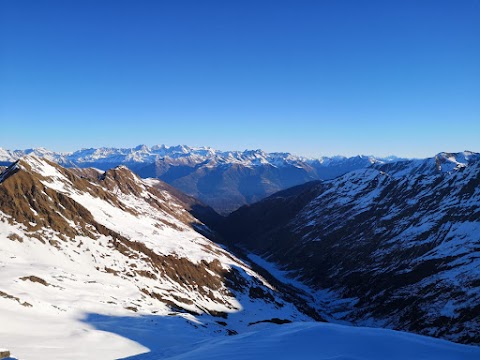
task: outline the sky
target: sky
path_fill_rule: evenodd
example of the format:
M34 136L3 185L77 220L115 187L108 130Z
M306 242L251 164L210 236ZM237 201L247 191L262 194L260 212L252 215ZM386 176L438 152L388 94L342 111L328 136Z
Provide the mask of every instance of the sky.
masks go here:
M291 0L194 1L98 0L0 0L0 147L8 149L43 147L60 152L92 147L131 147L141 144L208 146L223 150L262 149L266 151L285 151L307 156L368 154L380 156L427 157L442 151L480 151L480 0Z

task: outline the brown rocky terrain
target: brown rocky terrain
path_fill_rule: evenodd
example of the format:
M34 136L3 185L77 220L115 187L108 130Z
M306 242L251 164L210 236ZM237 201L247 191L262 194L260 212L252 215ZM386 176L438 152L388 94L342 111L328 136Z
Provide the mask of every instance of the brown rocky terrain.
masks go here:
M236 299L245 298L256 306L269 308L271 312L284 312L285 302L283 294L270 285L246 265L197 231L207 234L212 233L202 221L192 215L201 208L207 218L218 216L199 202L156 180L144 181L123 166L100 173L93 169L67 169L46 160L30 156L15 163L0 175L0 220L11 229L4 241L13 242L26 248L30 246L53 249L61 257L74 259L79 256L91 256L94 264L92 271L102 273L136 285L139 299L124 307L134 312L143 311L142 302L158 302L174 311L195 314L207 314L227 318L229 313L239 312L242 307ZM23 282L38 284L59 292L64 286L54 278L31 271L20 278ZM288 316L305 316L289 304ZM20 302L25 301L13 294L8 296ZM265 320L259 312L255 317L257 321Z

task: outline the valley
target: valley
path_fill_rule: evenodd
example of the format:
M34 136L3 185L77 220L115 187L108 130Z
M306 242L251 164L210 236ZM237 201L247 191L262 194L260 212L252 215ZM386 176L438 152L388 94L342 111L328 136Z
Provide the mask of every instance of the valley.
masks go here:
M75 167L69 168L30 153L4 169L0 177L0 274L1 344L17 358L80 359L85 358L180 359L231 356L239 347L252 346L251 358L261 357L272 342L288 343L298 335L324 340L324 355L317 355L308 343L295 350L303 359L350 355L360 359L408 357L401 349L404 340L416 351L428 351L432 359L478 358L479 348L453 344L479 345L480 293L478 253L480 244L480 154L467 152L452 154L442 153L431 159L376 162L330 179L311 181L273 194L253 204L244 206L224 217L207 205L157 178L142 178L122 164L107 170ZM352 344L351 355L334 342L339 335ZM377 351L362 353L360 342L370 340ZM294 355L276 344L277 358ZM386 350L377 343L386 341L390 344ZM406 336L394 329L419 334Z

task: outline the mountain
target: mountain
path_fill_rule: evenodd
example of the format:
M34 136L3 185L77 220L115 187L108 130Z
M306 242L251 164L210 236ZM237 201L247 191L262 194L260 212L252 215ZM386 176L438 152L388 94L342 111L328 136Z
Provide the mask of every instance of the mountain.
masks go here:
M30 154L11 165L0 176L0 324L0 345L7 348L18 358L69 359L92 358L105 359L122 357L148 351L137 343L100 330L120 319L131 319L143 321L181 324L183 330L211 336L223 336L245 332L264 322L287 322L312 320L302 308L298 308L271 284L242 261L203 235L212 233L205 224L191 214L197 203L157 180L143 180L122 165L104 172L92 169L68 169ZM116 330L125 328L125 321ZM92 347L97 353L88 353Z
M311 159L286 153L267 153L261 150L229 151L221 151L206 147L194 148L182 145L169 147L162 145L150 147L141 145L129 149L115 148L84 149L70 153L56 153L42 148L11 151L0 149L0 165L7 165L26 155L35 155L68 167L90 167L106 170L123 164L143 178L157 178L212 207L218 212L225 215L245 204L252 204L278 191L313 180L334 178L353 170L368 167L375 163L382 163L399 160L395 158L379 159L369 156L358 156L349 158L338 156L329 158Z
M380 165L355 171L334 180L312 182L282 191L256 204L243 207L226 219L219 218L209 207L157 179L142 179L123 165L105 171L89 168L67 168L35 155L25 156L0 173L0 353L23 359L252 359L322 359L343 358L365 360L388 359L478 359L479 348L401 332L324 323L323 318L336 322L401 328L467 343L478 343L478 228L478 155L471 153L463 157L444 154L438 162L427 159L424 164L410 162L411 169L435 167L431 175L402 175L412 172L405 163ZM415 218L410 222L400 204L414 207ZM425 233L435 226L433 242ZM436 202L427 199L429 185ZM228 247L219 245L211 239L228 242ZM368 226L371 216L376 218L375 226ZM418 205L409 200L417 193ZM431 310L426 318L424 308Z
M345 321L364 326L379 326L424 334L463 343L480 344L480 310L480 183L480 154L469 152L457 153L441 153L432 158L381 164L375 164L371 167L352 171L332 180L312 182L277 193L253 205L245 206L230 214L220 227L220 231L230 244L243 249L254 262L305 292L305 297L323 311L331 321Z
M205 224L212 226L216 225L221 221L222 217L210 207L193 197L185 194L172 186L158 179L153 178L143 179L143 180L147 185L161 191L169 194L174 197L178 204L186 210L198 220ZM93 168L69 168L69 170L80 177L95 181L102 177L103 177L103 171ZM196 229L198 232L201 228L197 227Z

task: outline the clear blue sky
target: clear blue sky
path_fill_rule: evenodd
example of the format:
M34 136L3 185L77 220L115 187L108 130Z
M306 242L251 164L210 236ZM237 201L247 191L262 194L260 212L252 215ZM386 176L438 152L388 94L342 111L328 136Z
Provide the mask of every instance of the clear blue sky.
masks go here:
M12 149L42 146L55 150L68 151L83 147L152 145L162 143L212 146L221 149L261 148L268 151L288 151L306 156L368 154L422 157L445 151L480 150L480 0L352 0L232 1L58 0L0 0L0 147Z

